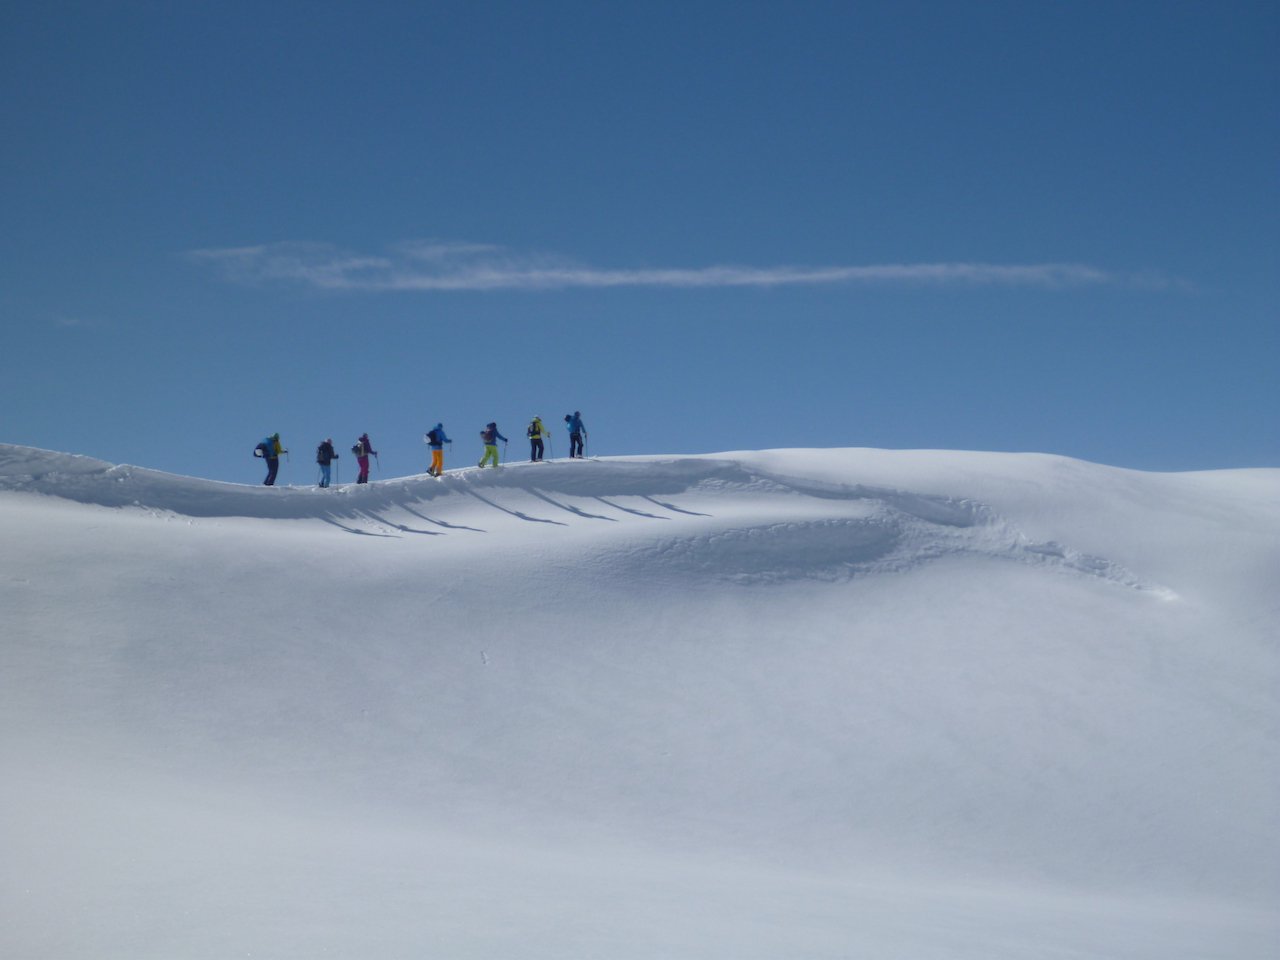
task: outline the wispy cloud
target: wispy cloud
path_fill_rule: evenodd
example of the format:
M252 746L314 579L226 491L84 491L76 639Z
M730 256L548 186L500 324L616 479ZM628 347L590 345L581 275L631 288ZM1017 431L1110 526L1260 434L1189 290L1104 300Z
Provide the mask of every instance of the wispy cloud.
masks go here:
M543 255L518 254L493 245L439 241L416 241L397 245L381 255L359 254L323 244L289 243L193 251L190 258L216 267L232 280L250 284L283 283L336 291L524 291L637 287L685 289L805 286L878 283L1025 286L1056 288L1109 283L1117 279L1109 272L1089 265L1067 263L1003 264L957 262L819 266L753 266L723 265L689 268L603 268Z
M106 322L99 318L58 314L50 320L54 326L61 329L90 329L104 326Z

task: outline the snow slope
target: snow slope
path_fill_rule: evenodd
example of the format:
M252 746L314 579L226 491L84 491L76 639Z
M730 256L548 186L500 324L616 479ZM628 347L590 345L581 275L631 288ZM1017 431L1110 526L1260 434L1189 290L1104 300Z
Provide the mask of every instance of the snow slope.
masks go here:
M0 955L16 957L879 958L1265 958L1280 952L1280 784L1277 638L1280 634L1280 470L1151 475L1047 456L918 451L794 450L526 464L330 489L253 487L200 480L0 444L0 762Z

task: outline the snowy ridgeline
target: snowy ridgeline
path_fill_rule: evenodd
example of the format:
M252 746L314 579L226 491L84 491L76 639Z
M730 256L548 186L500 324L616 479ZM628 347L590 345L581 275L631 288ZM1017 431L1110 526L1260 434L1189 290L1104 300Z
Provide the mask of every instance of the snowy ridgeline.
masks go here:
M1279 760L1280 470L1154 475L1045 456L857 450L783 451L525 464L329 489L241 487L0 444L0 654L2 954L20 957L974 957L1272 957L1280 943L1280 764Z

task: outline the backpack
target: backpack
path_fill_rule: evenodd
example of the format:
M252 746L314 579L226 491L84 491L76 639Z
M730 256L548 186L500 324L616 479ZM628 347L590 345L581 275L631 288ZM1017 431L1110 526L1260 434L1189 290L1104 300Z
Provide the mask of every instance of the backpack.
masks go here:
M487 427L481 432L480 436L486 445L492 445L495 441L497 432L496 428Z
M429 443L433 444L437 444L441 442L440 433L433 427L426 435Z
M266 455L266 446L265 442L261 442L253 449L253 456L257 458L264 458Z
M363 455L361 450L362 444L358 442L351 447L351 452L357 456Z
M527 435L530 437L540 437L542 432L540 422L537 420L533 420L530 424L527 430Z

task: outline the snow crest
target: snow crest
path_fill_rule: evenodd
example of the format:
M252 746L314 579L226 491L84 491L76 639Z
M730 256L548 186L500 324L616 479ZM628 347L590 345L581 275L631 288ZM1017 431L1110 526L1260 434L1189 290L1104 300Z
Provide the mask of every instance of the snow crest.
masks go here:
M940 559L968 556L1016 562L1089 577L1170 599L1176 594L1109 559L1053 541L1037 541L982 501L865 485L852 476L847 484L758 468L747 461L711 457L649 458L511 465L498 470L456 469L440 479L418 476L321 490L310 487L259 487L186 478L90 458L0 446L0 490L35 493L103 507L134 508L161 515L195 518L240 517L323 521L349 534L393 537L410 533L435 536L479 529L448 518L479 503L491 511L531 523L569 527L601 521L628 523L633 529L596 553L597 561L618 568L660 569L669 578L702 576L750 585L805 579L836 581L864 575L903 572ZM676 520L677 533L637 529L644 522ZM697 510L675 502L681 499L715 506Z

